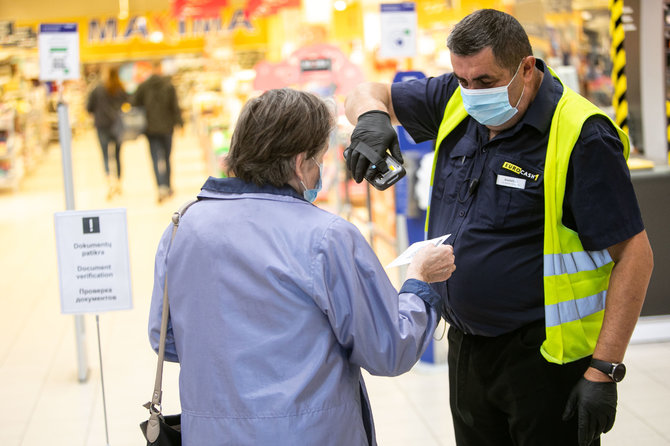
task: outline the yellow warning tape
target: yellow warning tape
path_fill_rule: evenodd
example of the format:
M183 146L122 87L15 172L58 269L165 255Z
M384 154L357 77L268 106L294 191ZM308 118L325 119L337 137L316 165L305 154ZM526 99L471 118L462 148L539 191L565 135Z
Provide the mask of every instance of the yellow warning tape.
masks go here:
M614 86L613 104L615 115L615 121L624 132L629 133L628 124L628 105L626 97L627 83L625 72L626 57L624 47L624 32L622 19L624 2L623 0L611 0L609 5L610 11L611 58L613 64L612 71L612 82Z

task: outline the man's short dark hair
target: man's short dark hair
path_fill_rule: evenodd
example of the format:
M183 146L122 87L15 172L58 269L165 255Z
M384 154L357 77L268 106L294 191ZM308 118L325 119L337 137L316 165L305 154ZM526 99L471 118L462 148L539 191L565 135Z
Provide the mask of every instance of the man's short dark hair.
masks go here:
M241 112L236 124L226 162L229 173L247 182L252 182L259 185L271 184L280 188L295 176L295 157L304 151L307 159L316 156L325 146L334 124L334 117L325 102L313 94L287 88L268 91L246 103Z
M498 65L511 71L515 72L523 58L532 55L532 49L527 34L521 25L513 16L494 9L481 9L470 14L457 23L447 39L447 46L452 53L461 56L468 56L476 54L486 47L490 47Z

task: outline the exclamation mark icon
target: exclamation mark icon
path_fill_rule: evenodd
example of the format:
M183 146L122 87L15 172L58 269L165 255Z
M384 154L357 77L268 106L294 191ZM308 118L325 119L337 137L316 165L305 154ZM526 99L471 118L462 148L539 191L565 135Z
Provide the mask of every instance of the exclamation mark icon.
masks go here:
M100 233L100 226L99 217L85 217L82 219L83 229L83 233L85 234Z

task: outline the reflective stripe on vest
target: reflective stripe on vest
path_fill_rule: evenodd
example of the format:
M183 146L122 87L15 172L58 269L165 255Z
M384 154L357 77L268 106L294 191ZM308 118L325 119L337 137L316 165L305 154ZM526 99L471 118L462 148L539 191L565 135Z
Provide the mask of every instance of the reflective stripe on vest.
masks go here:
M575 252L563 254L546 254L544 257L544 276L550 276L564 274L573 274L582 271L596 270L612 261L609 253L606 249L602 251L589 251Z
M556 107L550 128L545 161L544 181L545 215L544 238L544 293L546 338L541 347L541 353L548 361L560 364L574 361L592 354L601 328L607 293L613 263L608 251L585 251L577 233L564 226L562 222L564 192L570 156L585 121L596 114L608 117L594 105L578 94L563 85L563 93ZM431 179L431 195L437 160L438 151L443 140L468 116L463 106L459 86L449 100L438 132ZM629 143L627 135L612 121L624 146L624 156L628 159ZM430 205L427 212L425 228L427 233L430 214ZM554 72L549 67L549 72L560 81Z
M579 299L567 301L545 306L545 326L552 327L581 319L586 316L591 315L600 311L604 310L606 298L606 289L596 294Z
M603 267L607 268L613 262L607 249L600 251L584 251L561 254L544 254L544 277L566 275L576 275L581 272L598 270ZM586 316L591 315L604 310L607 292L604 290L588 296L550 304L545 301L545 326L552 327L581 319Z

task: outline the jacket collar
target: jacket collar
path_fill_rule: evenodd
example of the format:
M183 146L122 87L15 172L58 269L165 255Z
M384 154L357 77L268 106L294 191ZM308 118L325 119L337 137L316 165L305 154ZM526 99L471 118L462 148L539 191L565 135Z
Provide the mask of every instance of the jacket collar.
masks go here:
M545 62L540 59L536 59L536 67L542 71L544 75L538 91L533 101L530 105L521 121L536 128L542 134L546 133L549 129L555 109L562 93L562 88L560 82L556 80L547 68Z
M202 187L199 196L203 197L214 198L208 192L218 194L240 194L255 193L268 194L291 197L306 201L302 194L298 193L294 188L288 185L278 187L268 184L260 186L253 183L249 183L237 178L216 178L210 176Z

